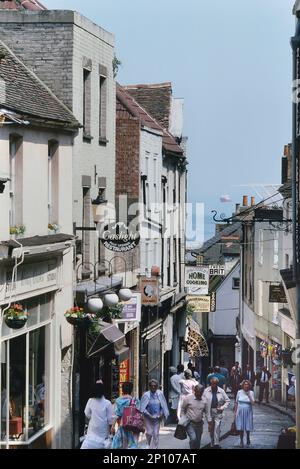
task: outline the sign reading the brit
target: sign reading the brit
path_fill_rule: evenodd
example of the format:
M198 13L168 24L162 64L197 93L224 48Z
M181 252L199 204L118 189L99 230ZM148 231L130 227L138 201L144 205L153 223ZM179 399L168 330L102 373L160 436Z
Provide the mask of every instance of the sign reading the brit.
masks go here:
M225 265L211 265L210 264L209 269L210 276L225 276Z
M138 232L130 232L126 224L122 222L114 223L109 225L105 226L101 239L102 244L110 251L123 253L128 252L136 248L140 240L140 236Z
M189 295L207 295L209 286L209 266L201 266L191 267L187 266L185 272L185 286Z

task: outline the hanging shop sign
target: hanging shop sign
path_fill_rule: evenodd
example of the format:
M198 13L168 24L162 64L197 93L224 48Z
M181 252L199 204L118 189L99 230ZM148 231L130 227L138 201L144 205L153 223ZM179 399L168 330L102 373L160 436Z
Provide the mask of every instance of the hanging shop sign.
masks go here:
M121 222L117 222L105 226L102 234L101 235L101 241L104 246L109 250L114 252L118 252L122 253L131 251L137 247L140 241L140 234L135 231L131 231L125 223Z
M139 293L133 293L132 297L129 301L125 302L119 302L118 306L120 307L120 318L119 318L114 321L120 323L129 322L140 322L141 320L141 294Z
M149 278L145 276L141 276L140 279L141 302L142 305L151 306L157 306L159 302L159 290L158 277L151 277Z
M122 387L123 383L128 382L130 377L130 366L129 359L127 359L120 364L119 369L119 395L122 396L123 394Z
M209 266L199 266L193 267L187 266L185 270L185 285L187 292L187 294L192 295L207 295L209 286Z
M225 265L210 265L209 268L209 275L212 276L225 276Z
M280 285L276 284L278 285L270 285L269 290L269 302L272 303L287 303L287 300L285 292L283 285Z
M190 307L194 313L202 313L211 312L211 298L210 296L206 296L202 295L204 296L189 296L187 297L188 307Z
M215 292L211 292L210 297L211 300L210 305L210 312L215 312L216 310L216 292L214 291Z

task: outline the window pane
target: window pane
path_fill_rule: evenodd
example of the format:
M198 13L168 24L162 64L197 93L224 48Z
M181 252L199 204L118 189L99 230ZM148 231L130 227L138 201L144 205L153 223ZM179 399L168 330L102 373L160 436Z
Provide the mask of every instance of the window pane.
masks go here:
M9 341L9 355L10 359L9 378L9 420L9 436L10 440L24 440L24 434L25 430L24 426L25 422L25 416L24 412L25 406L25 393L26 371L26 336L25 334ZM3 408L5 414L7 407L7 399L5 399Z
M45 320L50 320L51 316L51 304L52 294L47 294L40 297L40 322L47 321Z
M46 328L44 327L34 331L29 334L29 404L29 429L28 436L30 437L44 427L47 422L46 399L46 389L47 381L46 376L45 355Z
M39 320L38 316L39 312L39 297L35 298L33 298L27 301L26 302L26 308L29 315L27 322L27 326L29 327L33 326L37 324Z

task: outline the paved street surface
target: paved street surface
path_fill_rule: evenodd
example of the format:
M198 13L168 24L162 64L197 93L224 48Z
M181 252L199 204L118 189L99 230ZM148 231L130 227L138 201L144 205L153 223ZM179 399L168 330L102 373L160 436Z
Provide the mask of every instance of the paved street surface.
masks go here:
M251 435L251 449L273 449L277 447L278 437L282 428L294 425L293 421L287 416L282 414L275 410L263 405L256 404L254 410L254 431ZM189 439L182 441L174 438L175 424L161 429L159 449L189 449ZM233 419L233 405L224 415L221 431L221 436L226 434L230 430ZM221 443L221 447L225 449L239 449L240 440L239 436L227 436ZM202 448L210 444L210 440L207 428L207 423L205 423L201 447ZM145 438L141 442L141 447L145 448Z

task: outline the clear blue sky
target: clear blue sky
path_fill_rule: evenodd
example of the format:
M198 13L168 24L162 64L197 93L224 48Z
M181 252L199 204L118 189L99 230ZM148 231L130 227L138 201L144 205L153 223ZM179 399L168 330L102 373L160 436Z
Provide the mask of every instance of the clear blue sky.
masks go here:
M280 183L281 157L284 145L291 140L291 54L289 40L294 31L293 0L184 0L108 0L43 0L48 8L77 10L106 29L114 33L116 38L116 53L122 64L118 79L122 84L173 81L174 97L185 97L185 132L189 139L188 154L189 162L189 200L193 202L205 202L206 222L206 237L212 233L212 227L209 223L211 209L216 209L230 215L236 202L240 202L243 194L257 195L253 186ZM234 203L221 203L219 197L227 193Z

